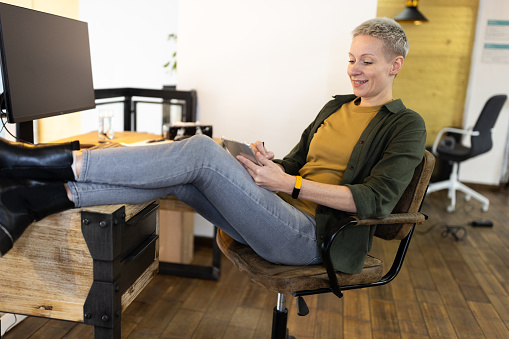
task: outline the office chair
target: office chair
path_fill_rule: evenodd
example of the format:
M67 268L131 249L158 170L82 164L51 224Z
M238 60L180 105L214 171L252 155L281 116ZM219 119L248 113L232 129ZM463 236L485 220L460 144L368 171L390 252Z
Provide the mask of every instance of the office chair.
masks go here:
M453 128L445 128L440 131L436 138L432 149L432 153L439 158L452 163L452 170L449 179L435 183L430 183L427 194L444 189L448 189L448 197L450 200L450 204L447 208L448 213L454 211L456 202L456 191L459 190L466 194L465 201L473 197L482 203L482 211L486 212L489 207L489 199L488 199L459 181L458 177L459 163L489 151L492 147L492 131L501 110L507 98L507 95L495 95L487 101L478 118L473 130L469 130ZM461 142L462 137L467 137L470 136L470 147L464 146Z
M413 178L391 214L386 219L367 219L361 220L355 216L348 217L340 221L330 229L323 241L322 250L323 264L310 266L289 266L270 263L259 256L248 246L239 243L222 231L218 231L216 238L219 247L226 257L241 271L256 283L278 294L277 303L273 312L272 339L288 338L287 317L288 311L285 305L285 295L291 294L297 298L297 311L299 315L306 315L309 311L302 296L331 292L339 298L343 296L342 291L383 285L393 280L399 272L404 260L415 225L423 222L428 218L423 214L419 212L433 170L435 159L431 153L426 151L423 159L419 166L415 169ZM395 258L388 272L383 276L384 269L382 260L369 255L366 259L363 270L360 274L347 274L334 270L330 256L331 246L336 236L346 227L354 226L359 227L377 224L375 236L385 240L396 240L400 241Z

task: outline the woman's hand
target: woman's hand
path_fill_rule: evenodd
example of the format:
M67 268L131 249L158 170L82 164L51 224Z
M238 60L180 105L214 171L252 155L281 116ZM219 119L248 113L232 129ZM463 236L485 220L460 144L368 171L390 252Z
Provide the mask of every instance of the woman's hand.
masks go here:
M283 167L273 162L274 154L266 150L262 142L257 141L251 145L255 151L255 155L262 166L257 165L247 158L240 155L237 158L241 164L245 167L256 183L259 186L275 192L283 192L291 195L297 178L284 172ZM315 203L347 212L356 213L357 209L350 189L346 186L327 184L312 181L303 179L299 198L315 202Z
M260 152L263 156L269 160L273 160L274 158L274 153L271 151L267 151L265 147L263 142L259 141L255 141L257 142L251 143L251 146L255 153L256 155L256 152Z
M285 173L281 166L273 162L269 157L274 157L273 153L266 151L262 143L261 147L265 150L265 156L259 151L255 151L255 155L262 166L257 165L245 157L240 155L237 158L241 164L245 167L248 172L253 178L257 185L266 189L277 192L279 191L288 193L292 191L296 177L294 177Z
M247 170L254 180L257 185L275 192L283 192L291 195L295 185L296 177L285 173L281 166L268 159L259 152L255 153L258 160L263 166L259 166L243 156L237 156L237 158ZM350 189L346 186L327 184L307 180L303 179L299 198L312 201L318 204L347 212L357 213L357 209Z

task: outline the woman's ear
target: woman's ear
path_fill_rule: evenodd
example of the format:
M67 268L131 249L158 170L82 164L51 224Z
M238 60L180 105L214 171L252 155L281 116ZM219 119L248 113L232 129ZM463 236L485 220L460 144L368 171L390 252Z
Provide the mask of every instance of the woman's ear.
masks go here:
M391 68L391 75L397 75L401 70L404 62L404 58L402 56L398 56L393 59L393 60Z

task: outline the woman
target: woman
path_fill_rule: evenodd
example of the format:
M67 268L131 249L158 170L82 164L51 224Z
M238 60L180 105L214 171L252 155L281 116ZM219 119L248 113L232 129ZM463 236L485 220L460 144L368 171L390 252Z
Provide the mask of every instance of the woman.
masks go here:
M406 108L401 101L392 99L392 83L401 69L408 50L408 42L402 27L392 19L376 18L363 23L354 30L349 56L348 74L353 88L354 95L337 96L325 105L316 118L303 133L299 142L285 158L278 160L259 141L252 145L262 166L258 166L240 155L236 161L210 138L199 136L178 142L141 148L112 148L103 150L74 152L71 145L23 147L18 144L2 141L0 145L0 252L4 255L31 222L62 209L102 204L139 203L174 194L239 242L249 245L261 256L270 261L290 265L308 265L321 263L319 251L323 234L334 222L348 214L355 213L361 218L382 218L389 214L411 179L413 171L423 157L426 133L424 122L418 114ZM357 273L361 271L365 257L370 248L375 227L346 229L333 248L334 268L347 273Z

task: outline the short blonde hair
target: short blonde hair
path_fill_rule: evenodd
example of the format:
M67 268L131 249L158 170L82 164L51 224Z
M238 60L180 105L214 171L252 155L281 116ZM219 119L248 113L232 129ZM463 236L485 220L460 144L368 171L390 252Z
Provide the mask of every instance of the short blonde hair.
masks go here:
M390 59L397 56L402 56L405 58L409 50L409 45L407 36L400 24L392 19L384 17L378 17L364 22L355 28L352 32L353 39L354 38L361 35L371 36L379 39L383 42L384 48Z

